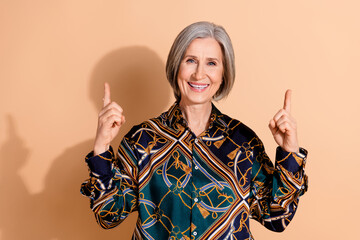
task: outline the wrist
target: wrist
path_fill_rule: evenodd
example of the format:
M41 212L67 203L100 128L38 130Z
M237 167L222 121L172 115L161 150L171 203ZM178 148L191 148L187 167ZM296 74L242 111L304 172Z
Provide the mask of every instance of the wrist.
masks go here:
M94 145L93 152L94 152L94 156L99 155L102 153L103 153L109 150L109 145Z
M300 149L299 146L293 147L283 147L281 146L282 149L287 152L299 153Z

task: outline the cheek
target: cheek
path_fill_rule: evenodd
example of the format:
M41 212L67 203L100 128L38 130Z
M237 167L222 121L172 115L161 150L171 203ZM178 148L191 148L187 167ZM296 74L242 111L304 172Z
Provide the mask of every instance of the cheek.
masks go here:
M189 66L185 66L181 65L179 69L178 76L178 78L185 79L185 80L189 78L190 77L192 72L193 72L192 68Z
M181 96L183 92L184 93L186 87L187 81L184 80L183 76L178 75L177 82L177 87L179 91L179 93Z
M177 78L178 83L180 83L185 77L185 73L184 69L180 67Z
M217 72L219 71L215 72L214 72L212 76L213 76L212 79L213 79L213 83L221 85L221 84L223 80L223 76L222 72Z

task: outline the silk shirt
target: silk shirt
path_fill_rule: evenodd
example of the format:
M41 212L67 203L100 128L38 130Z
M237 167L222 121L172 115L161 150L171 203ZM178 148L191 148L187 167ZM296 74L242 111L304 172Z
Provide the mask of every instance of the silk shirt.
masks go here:
M111 147L107 152L94 156L92 152L85 158L90 170L90 178L82 184L81 190L82 194L90 197L91 207L99 224L104 228L112 228L120 224L132 211L138 211L138 219L132 239L152 239L156 240L171 239L194 239L253 239L249 226L249 217L256 220L272 231L283 231L292 219L298 206L299 198L307 189L307 178L304 171L307 152L300 147L300 153L287 152L277 147L275 167L265 152L262 142L252 130L242 123L223 114L213 105L209 128L198 137L190 130L177 102L167 112L133 127L123 139L116 154Z

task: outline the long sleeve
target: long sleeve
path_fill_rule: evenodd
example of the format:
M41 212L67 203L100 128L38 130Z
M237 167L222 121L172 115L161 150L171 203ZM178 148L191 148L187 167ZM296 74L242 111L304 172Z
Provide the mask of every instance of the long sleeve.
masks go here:
M103 228L111 228L116 226L132 211L138 211L138 219L132 239L190 239L194 240L215 239L252 239L249 218L254 218L271 230L282 231L292 219L298 204L298 199L306 190L306 178L304 170L306 151L301 149L303 155L285 152L278 148L275 167L266 154L262 143L252 130L239 121L221 113L213 106L208 130L199 136L192 133L182 115L179 105L175 103L167 112L133 127L125 136L119 147L115 158L113 149L98 156L88 155L86 160L90 170L90 178L82 186L82 194L88 196L97 220Z
M138 196L136 175L137 177L136 159L130 146L124 138L119 147L117 157L115 157L113 149L111 148L107 151L94 157L92 152L86 156L86 161L89 167L90 174L90 178L81 185L81 193L90 198L91 207L100 226L106 229L113 228L119 224L132 212L138 207Z
M300 153L292 153L284 151L281 147L277 147L275 168L265 152L262 142L259 139L259 143L254 149L254 160L252 170L252 177L249 201L250 205L250 213L252 218L258 221L270 230L279 232L283 231L292 219L296 211L299 201L299 197L305 193L307 189L307 177L304 172L307 153L305 149L300 148Z

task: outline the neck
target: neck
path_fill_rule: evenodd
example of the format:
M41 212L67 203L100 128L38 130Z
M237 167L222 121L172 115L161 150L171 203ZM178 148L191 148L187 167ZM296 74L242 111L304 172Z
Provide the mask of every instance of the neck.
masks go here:
M186 120L191 131L194 132L197 137L209 127L209 121L211 113L212 107L211 102L209 102L201 104L196 104L190 105L180 102L180 107L182 111L183 115Z

